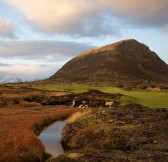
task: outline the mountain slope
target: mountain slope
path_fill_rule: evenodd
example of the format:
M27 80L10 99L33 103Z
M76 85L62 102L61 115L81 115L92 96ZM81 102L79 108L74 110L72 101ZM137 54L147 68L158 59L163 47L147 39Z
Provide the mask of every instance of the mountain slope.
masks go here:
M48 79L58 82L65 83L98 83L96 82L112 83L117 81L134 80L142 79L145 80L164 81L168 82L168 65L160 59L156 53L151 51L147 46L133 39L128 39L111 44L98 48L86 51L82 53L68 62L57 72L52 76Z

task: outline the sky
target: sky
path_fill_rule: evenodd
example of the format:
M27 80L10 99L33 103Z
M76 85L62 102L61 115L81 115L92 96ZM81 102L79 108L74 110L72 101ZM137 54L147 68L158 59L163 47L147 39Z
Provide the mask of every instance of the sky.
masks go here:
M17 78L27 81L46 78L52 75L62 66L68 61L82 52L89 49L113 43L120 40L132 38L147 45L151 50L156 52L162 60L163 59L168 64L168 1L166 0L113 0L60 0L62 1L54 0L0 0L0 83L3 82L13 81Z

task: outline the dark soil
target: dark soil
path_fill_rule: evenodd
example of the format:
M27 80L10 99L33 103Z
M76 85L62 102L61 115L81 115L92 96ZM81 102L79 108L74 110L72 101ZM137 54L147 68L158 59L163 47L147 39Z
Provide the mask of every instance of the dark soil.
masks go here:
M40 95L42 96L37 95L29 96L23 99L26 101L31 102L37 102L41 104L42 105L57 105L72 106L72 103L74 99L75 103L73 107L79 107L82 103L83 101L87 102L85 104L89 106L87 107L100 107L100 106L104 107L106 101L112 101L113 103L113 105L119 105L120 103L120 99L122 95L120 94L111 94L105 93L95 90L90 90L90 91L82 93L76 94L70 94L62 96L52 96Z
M65 129L64 129L62 142L63 146L67 153L57 158L51 161L67 161L92 162L121 162L128 161L161 162L166 162L168 158L168 109L161 109L151 110L144 107L140 105L127 105L117 107L92 109L92 113L89 114L76 121L75 123L67 125Z
M75 100L74 107L78 108L84 100L90 108L86 109L92 111L84 116L83 116L75 122L66 126L63 133L62 144L67 154L62 155L57 158L48 160L52 162L119 162L140 162L166 162L168 158L168 109L149 109L139 105L122 105L121 100L122 94L110 94L92 90L88 92L77 94L69 94L58 96L57 92L42 91L7 85L9 86L0 86L0 108L1 112L0 133L0 152L1 156L0 161L2 161L2 157L8 161L35 161L38 156L38 161L42 161L44 155L44 149L37 139L37 135L42 128L50 123L50 121L66 117L81 109L73 109L68 106L72 106L72 101ZM106 101L112 101L113 105L109 107L104 106ZM64 105L57 107L48 105Z

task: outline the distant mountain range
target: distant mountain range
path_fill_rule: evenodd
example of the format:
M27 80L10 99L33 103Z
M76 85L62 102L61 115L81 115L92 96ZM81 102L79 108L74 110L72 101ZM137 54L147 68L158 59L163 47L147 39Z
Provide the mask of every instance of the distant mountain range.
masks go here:
M34 82L42 80L43 78L42 79L38 78L31 80L22 80L21 78L12 76L4 76L6 77L1 77L0 80L0 84L11 83L15 83L28 82Z
M2 77L1 76L0 81L1 84L8 83L15 83L22 82L22 80L20 78L12 76L4 76L6 77Z
M48 80L53 82L64 83L82 83L86 84L91 83L105 83L109 84L116 83L122 83L132 81L142 80L147 81L145 80L160 82L168 82L168 65L162 60L161 60L157 54L149 49L149 47L133 39L127 39L129 40L124 40L98 48L92 49L84 52L79 55L68 62L58 71L52 76Z

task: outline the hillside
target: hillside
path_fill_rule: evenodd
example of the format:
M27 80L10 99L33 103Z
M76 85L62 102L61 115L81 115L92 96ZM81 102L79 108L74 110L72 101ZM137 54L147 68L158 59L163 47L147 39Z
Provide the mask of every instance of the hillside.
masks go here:
M149 47L133 39L128 39L111 44L98 48L86 51L82 53L68 62L58 71L52 76L48 79L56 82L67 83L105 83L109 84L114 83L118 83L133 80L144 80L159 81L163 81L168 82L168 66L165 62L161 60L157 54L149 49Z

